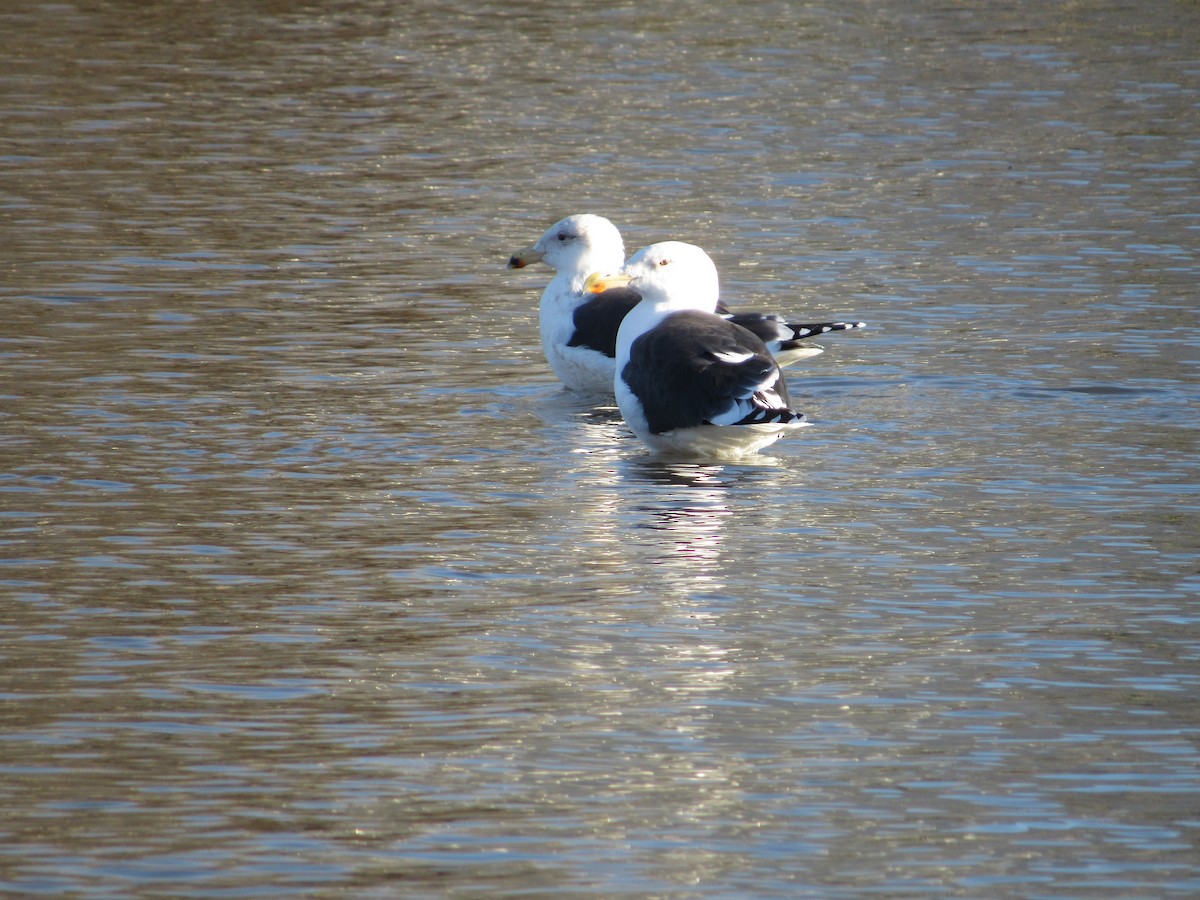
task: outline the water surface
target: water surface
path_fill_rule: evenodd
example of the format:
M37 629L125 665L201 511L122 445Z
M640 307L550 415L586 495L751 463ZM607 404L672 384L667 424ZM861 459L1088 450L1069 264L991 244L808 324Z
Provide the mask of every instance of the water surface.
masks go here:
M659 7L351 1L301 4L34 3L0 11L0 233L4 246L0 496L1 890L20 895L160 896L1187 897L1199 893L1200 467L1196 434L1200 17L1192 4L762 4L737 15L704 0ZM536 346L536 302L548 270L504 271L506 257L565 214L608 214L635 248L665 237L696 241L715 257L729 301L803 317L866 319L869 331L824 339L826 353L791 372L792 395L815 424L744 465L648 457L610 406L560 390Z

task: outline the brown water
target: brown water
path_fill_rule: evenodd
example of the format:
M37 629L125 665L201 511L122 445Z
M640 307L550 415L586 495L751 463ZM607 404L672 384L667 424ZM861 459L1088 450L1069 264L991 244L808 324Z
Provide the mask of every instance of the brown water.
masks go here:
M1196 440L1200 10L1192 3L965 3L717 4L227 3L33 3L0 7L0 296L5 310L0 348L0 893L108 896L1189 897L1200 893L1200 457ZM816 424L750 465L677 464L648 458L614 413L559 391L536 346L536 301L548 271L505 272L506 257L564 214L608 214L633 248L672 237L709 248L729 299L805 316L866 319L869 331L825 339L826 354L791 372L792 395Z

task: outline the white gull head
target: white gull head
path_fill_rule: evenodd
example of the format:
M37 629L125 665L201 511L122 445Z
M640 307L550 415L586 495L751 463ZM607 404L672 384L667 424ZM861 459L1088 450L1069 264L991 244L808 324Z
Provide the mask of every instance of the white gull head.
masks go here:
M550 227L535 244L513 255L509 262L509 268L521 268L535 262L543 262L560 274L571 280L578 279L578 284L573 287L577 291L581 289L583 279L593 271L612 272L618 270L624 262L624 245L619 231L612 222L601 216L590 214L579 214L564 218Z
M652 304L659 315L672 311L689 310L716 312L719 293L719 281L716 266L706 252L698 246L678 241L668 241L650 245L632 256L621 272L623 280L642 295L643 301Z

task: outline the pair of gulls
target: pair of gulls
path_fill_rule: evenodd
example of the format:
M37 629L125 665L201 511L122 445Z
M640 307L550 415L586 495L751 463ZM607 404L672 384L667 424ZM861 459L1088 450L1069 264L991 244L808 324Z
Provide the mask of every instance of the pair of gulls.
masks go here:
M717 269L707 254L695 245L674 241L651 244L625 262L621 234L607 218L588 214L569 216L549 228L536 243L510 257L509 268L520 268L540 260L556 271L540 298L540 326L543 348L552 370L568 388L591 393L613 393L628 427L654 451L735 459L757 452L789 431L806 425L803 414L792 409L780 368L823 351L801 341L818 334L863 327L864 323L787 324L775 314L733 313L720 303Z

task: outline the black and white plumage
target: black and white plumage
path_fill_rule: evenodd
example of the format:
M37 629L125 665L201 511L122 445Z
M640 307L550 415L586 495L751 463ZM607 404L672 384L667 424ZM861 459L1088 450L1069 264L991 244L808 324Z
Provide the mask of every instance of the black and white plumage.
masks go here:
M627 285L643 298L622 322L617 339L614 391L626 423L653 450L733 459L755 453L790 430L805 426L804 415L791 408L781 369L760 337L717 313L718 279L716 268L706 253L694 245L674 241L651 245L633 256L619 274L591 276L584 285L594 292Z
M520 268L540 260L554 269L555 274L542 293L539 314L543 350L554 374L569 388L586 392L607 393L612 391L616 333L623 318L638 302L641 296L627 288L616 288L596 294L584 290L584 280L593 272L616 272L624 263L624 245L619 231L607 218L585 214L567 217L551 226L534 245L511 255L509 268Z
M615 287L597 294L582 289L586 277L594 272L617 273L624 261L624 245L619 231L607 218L584 213L567 217L551 226L535 244L510 256L509 268L522 268L539 260L551 266L556 273L542 293L539 316L543 350L554 373L570 389L603 394L612 391L617 330L626 314L637 305L640 295L628 287ZM821 348L804 340L825 333L863 327L864 322L792 324L777 315L758 312L733 313L720 303L717 312L755 333L763 340L781 367L824 352Z
M787 323L780 315L757 312L731 313L723 304L719 303L717 313L757 335L764 342L779 365L785 367L824 352L823 348L805 342L806 339L832 332L865 328L865 322L832 322L801 324Z

